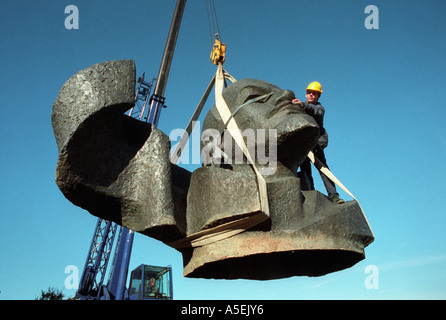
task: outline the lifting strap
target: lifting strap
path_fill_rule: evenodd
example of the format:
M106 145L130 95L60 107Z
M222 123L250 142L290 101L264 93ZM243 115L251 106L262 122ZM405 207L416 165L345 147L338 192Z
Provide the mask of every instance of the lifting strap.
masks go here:
M242 218L219 225L215 227L203 230L166 244L175 248L196 247L205 245L228 238L245 231L256 225L261 223L270 218L267 194L267 187L266 182L257 168L252 158L244 141L241 131L238 126L231 112L222 95L225 78L233 82L237 81L224 70L221 63L219 63L216 74L208 86L205 93L199 103L181 139L171 157L171 161L175 164L178 160L196 121L197 120L213 86L215 83L215 100L217 110L231 135L244 154L254 170L256 175L259 194L260 210Z
M317 169L325 175L333 182L354 199L358 204L362 214L367 224L373 235L373 232L367 219L359 202L351 192L344 186L328 168L316 157L312 151L310 151L307 156Z
M244 141L242 134L234 118L222 95L224 83L224 77L222 65L219 63L216 76L215 90L216 106L221 118L226 125L227 122L227 128L235 141L244 154L254 170L256 175L260 199L261 210L265 215L265 221L269 216L269 208L267 194L266 182L260 173L255 164Z

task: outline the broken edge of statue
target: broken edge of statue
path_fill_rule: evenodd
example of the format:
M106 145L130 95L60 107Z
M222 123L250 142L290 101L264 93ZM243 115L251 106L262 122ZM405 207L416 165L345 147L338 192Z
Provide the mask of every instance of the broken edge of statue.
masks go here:
M53 106L52 123L59 151L59 156L56 169L56 183L66 198L76 205L85 209L95 216L114 222L162 241L171 241L185 235L185 223L186 195L190 173L182 168L172 165L169 160L170 141L166 135L155 127L127 116L123 113L133 107L135 100L135 65L133 60L119 60L100 63L80 71L72 77L63 85Z

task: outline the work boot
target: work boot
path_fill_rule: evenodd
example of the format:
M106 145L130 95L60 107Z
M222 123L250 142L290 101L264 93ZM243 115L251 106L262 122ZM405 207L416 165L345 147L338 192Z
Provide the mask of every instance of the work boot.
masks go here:
M337 204L342 204L346 202L337 195L335 195L329 198L332 202L333 202Z

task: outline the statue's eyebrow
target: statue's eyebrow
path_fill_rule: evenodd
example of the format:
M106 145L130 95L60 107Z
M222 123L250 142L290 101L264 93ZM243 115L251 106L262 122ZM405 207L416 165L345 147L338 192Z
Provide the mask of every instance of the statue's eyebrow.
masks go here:
M223 129L220 134L220 136L222 136L224 132L224 131L229 123L229 122L235 115L240 109L247 105L251 103L257 102L261 102L263 103L267 101L273 94L275 92L269 92L269 93L262 95L254 95L254 97L248 100L241 105L239 106L234 110L229 118L225 124Z
M247 86L241 90L239 96L237 100L240 104L245 103L250 100L263 95L267 94L271 92L271 89L269 88L260 87L256 86ZM258 102L266 102L266 100L262 99L263 100Z

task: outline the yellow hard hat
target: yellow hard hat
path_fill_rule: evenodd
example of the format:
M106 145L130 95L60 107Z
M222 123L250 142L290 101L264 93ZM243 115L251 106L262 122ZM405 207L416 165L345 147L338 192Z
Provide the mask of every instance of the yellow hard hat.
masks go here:
M306 89L307 90L311 90L316 91L322 94L322 87L320 83L316 81L312 82L311 82Z

